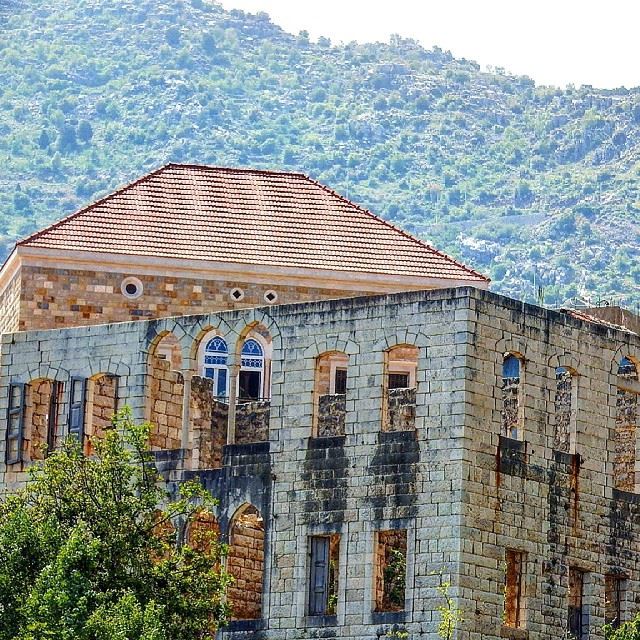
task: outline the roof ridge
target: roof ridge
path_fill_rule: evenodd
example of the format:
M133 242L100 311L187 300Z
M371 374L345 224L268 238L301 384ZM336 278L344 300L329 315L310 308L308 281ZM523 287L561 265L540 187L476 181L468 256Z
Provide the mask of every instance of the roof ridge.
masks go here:
M183 168L204 169L209 170L233 173L244 173L261 175L288 176L293 176L310 180L308 176L301 172L278 170L259 169L248 167L228 167L215 165L192 163L178 163L170 162L162 168L176 167Z
M172 164L168 163L149 173L135 180L100 198L44 228L16 242L16 246L21 246L26 244L31 241L36 239L65 223L90 210L106 202L132 188L142 183L165 170Z
M339 199L340 200L354 207L392 229L412 241L426 248L467 271L479 277L487 282L492 281L488 277L459 261L419 238L379 216L368 209L354 202L338 193L329 187L307 176L304 176L310 181Z

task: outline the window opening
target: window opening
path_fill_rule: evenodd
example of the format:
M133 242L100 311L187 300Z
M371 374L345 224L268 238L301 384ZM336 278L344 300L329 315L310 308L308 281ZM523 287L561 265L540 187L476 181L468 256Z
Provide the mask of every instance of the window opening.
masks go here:
M58 436L58 424L60 408L62 403L63 389L63 383L58 381L53 381L49 400L49 404L47 424L47 451L50 452L56 449Z
M506 557L505 594L505 615L504 617L505 625L512 628L523 628L523 591L522 587L523 575L524 556L523 552L514 550L506 550Z
M409 373L389 373L388 388L392 389L409 388Z
M620 627L622 620L622 595L624 578L621 576L609 575L605 577L605 623L610 625L615 629Z
M638 394L618 386L616 398L616 413L614 447L614 486L618 489L625 491L633 492L635 487L636 436L638 413ZM618 370L618 376L635 381L639 380L635 363L626 357L622 357L619 363Z
M346 394L347 382L347 368L336 368L334 376L334 393L340 395Z
M9 385L9 392L7 412L7 423L6 446L5 461L7 465L17 463L23 461L23 439L26 387L25 383L15 383Z
M375 564L375 611L403 611L405 606L406 572L407 540L407 530L389 530L377 532L377 537Z
M502 414L502 425L504 436L514 439L518 439L520 426L520 374L521 364L520 359L511 354L507 354L504 358L502 372L502 397L503 401Z
M239 382L238 394L240 399L249 400L253 400L260 399L262 395L263 377L264 371L264 352L262 346L254 339L249 338L244 342L241 353L241 367L238 378Z
M203 370L203 376L213 380L213 386L215 397L224 397L228 396L228 370L227 366L228 360L228 348L224 338L217 336L208 341L205 346Z
M337 533L329 536L311 536L310 541L310 568L309 591L309 615L335 615L337 604L339 556L339 545L340 537Z
M583 605L584 583L584 572L578 569L571 567L569 571L568 613L568 631L575 640L583 640L588 637L587 622Z
M569 453L571 448L572 424L573 400L573 376L571 371L564 367L557 367L555 371L556 377L556 388L554 400L555 416L555 423L554 440L553 449Z

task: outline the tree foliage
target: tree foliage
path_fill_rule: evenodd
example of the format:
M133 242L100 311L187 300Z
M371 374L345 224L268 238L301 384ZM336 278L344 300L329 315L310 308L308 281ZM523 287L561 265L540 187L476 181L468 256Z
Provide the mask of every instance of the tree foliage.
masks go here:
M190 544L182 543L185 527L207 512L213 501L198 483L183 483L180 496L172 501L162 488L148 451L148 425L134 425L127 408L114 416L114 428L107 431L105 437L94 442L95 455L86 457L76 439L68 439L62 448L31 468L27 488L0 503L0 640L203 640L214 637L215 628L226 621L229 612L224 598L230 579L219 563L225 550L212 534L198 529L198 538Z
M605 625L604 630L605 640L640 640L640 614L635 617L635 619L622 625L616 629L609 625Z

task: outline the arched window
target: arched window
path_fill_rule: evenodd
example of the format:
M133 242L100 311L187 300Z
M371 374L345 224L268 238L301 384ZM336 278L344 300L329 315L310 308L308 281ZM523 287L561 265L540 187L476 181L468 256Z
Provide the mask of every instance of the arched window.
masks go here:
M228 394L228 371L227 367L228 353L228 348L224 338L217 336L208 341L205 346L203 369L203 376L213 380L213 387L216 397L226 397Z
M520 408L521 404L520 393L521 359L507 352L504 357L502 369L502 409L501 413L503 434L509 438L518 439L520 435L521 418L520 417Z
M239 385L238 394L240 399L258 399L262 397L263 380L265 359L262 345L256 339L250 338L244 342L241 352L241 366L239 376Z

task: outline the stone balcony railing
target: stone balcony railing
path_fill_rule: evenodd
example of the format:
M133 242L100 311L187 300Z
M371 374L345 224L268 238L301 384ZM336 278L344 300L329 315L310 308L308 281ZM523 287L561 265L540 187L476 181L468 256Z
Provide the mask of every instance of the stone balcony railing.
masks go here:
M415 429L416 405L416 388L394 388L387 391L387 411L385 431L410 431Z
M318 405L317 437L328 437L341 436L345 434L346 394L327 394L318 397Z

